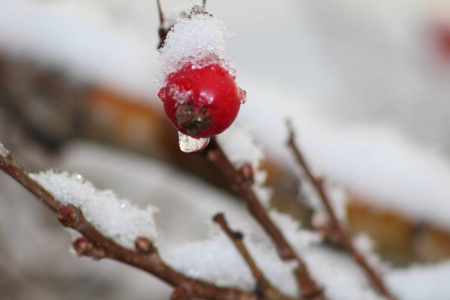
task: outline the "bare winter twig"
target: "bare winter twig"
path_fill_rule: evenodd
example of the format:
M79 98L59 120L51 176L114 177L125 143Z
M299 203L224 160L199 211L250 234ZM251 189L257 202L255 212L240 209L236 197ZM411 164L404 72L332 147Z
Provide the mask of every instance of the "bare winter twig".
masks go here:
M287 123L289 134L288 145L293 152L298 163L303 170L306 176L313 186L317 193L325 209L330 220L331 228L326 229L330 236L329 240L342 247L351 254L354 259L361 267L365 272L375 288L379 293L389 299L393 300L395 298L387 288L382 278L368 262L362 253L358 251L353 244L350 234L345 230L337 218L327 194L324 189L323 180L315 177L312 172L312 171L302 153L295 143L295 133L289 120Z
M160 24L161 27L164 22L164 15L161 5L160 0L156 0L158 12Z
M253 173L244 167L242 170L236 170L216 140L212 138L210 144L206 149L206 157L217 166L228 179L236 191L246 203L249 211L275 243L279 256L284 260L292 260L296 261L298 265L295 271L296 278L303 295L305 299L315 299L313 300L325 299L322 290L311 276L307 267L303 259L299 256L288 242L281 231L273 222L268 215L267 211L262 205L252 188L252 179L246 175Z
M157 5L158 13L160 24L159 23L158 33L160 40L158 44L157 49L163 48L164 42L170 29L170 26L166 28L165 19L163 11L161 5L160 0L156 0Z

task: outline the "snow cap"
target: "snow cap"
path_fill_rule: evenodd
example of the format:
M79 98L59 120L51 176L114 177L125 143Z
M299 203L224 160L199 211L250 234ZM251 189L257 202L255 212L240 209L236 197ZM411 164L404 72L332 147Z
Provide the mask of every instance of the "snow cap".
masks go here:
M202 7L195 5L192 9L182 12L168 34L160 51L160 71L157 78L157 82L160 87L164 86L168 75L180 69L188 63L192 64L194 67L199 68L212 64L218 64L233 74L235 73L230 61L225 59L225 38L231 36L225 27L222 22L218 21L213 15L205 11Z

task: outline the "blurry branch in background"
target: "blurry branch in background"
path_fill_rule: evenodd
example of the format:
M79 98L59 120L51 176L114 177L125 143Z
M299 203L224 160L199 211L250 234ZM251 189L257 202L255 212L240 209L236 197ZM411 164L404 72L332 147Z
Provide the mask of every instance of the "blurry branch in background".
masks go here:
M0 169L11 177L30 192L54 212L57 213L58 218L62 225L76 230L84 236L73 242L73 247L77 254L91 257L95 259L109 258L124 263L142 270L154 275L169 284L175 288L172 299L190 299L194 298L211 299L255 300L261 297L255 292L250 292L229 288L222 288L206 282L192 279L181 273L176 271L162 261L155 245L147 237L140 237L135 240L136 251L131 250L123 247L106 237L84 218L82 211L71 205L64 206L51 194L35 181L30 178L28 174L16 161L12 154L5 149L0 154Z
M161 27L164 21L164 15L162 9L161 4L159 0L156 1L157 5L158 13L159 17L160 25Z
M327 241L340 247L341 247L351 254L355 262L359 264L369 278L373 286L377 291L380 294L389 299L394 300L395 298L387 288L382 278L372 266L368 262L362 253L354 246L350 235L341 224L336 215L329 198L324 188L324 180L314 176L310 167L300 149L296 144L294 130L290 121L288 119L287 126L289 131L288 146L292 151L299 165L302 169L307 178L313 186L319 197L325 209L329 219L329 225L324 231Z
M289 297L282 294L276 288L271 285L257 265L251 256L246 247L243 241L244 236L241 232L237 231L233 231L229 226L224 214L220 213L214 216L213 220L220 225L221 229L223 230L233 243L247 264L256 280L257 284L257 292L263 295L263 298L268 300L272 299L285 300L293 300L294 298ZM302 297L300 300L307 299Z
M302 293L306 299L325 299L322 290L311 276L309 271L304 261L288 242L281 231L270 218L267 212L254 192L252 188L253 178L253 171L251 166L247 164L237 171L215 139L213 137L208 147L204 150L207 158L217 166L228 179L234 189L246 203L249 211L254 218L262 227L275 244L280 258L285 261L294 260L298 264L295 270L295 274L299 286Z

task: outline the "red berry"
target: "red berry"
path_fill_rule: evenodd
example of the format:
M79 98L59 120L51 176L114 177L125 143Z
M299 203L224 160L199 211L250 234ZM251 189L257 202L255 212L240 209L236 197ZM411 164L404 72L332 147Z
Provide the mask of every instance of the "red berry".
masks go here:
M450 59L450 25L446 24L439 24L435 26L434 31L434 37L437 48L440 53L439 54L445 59Z
M218 64L211 64L207 66L199 68L194 67L191 63L181 69L169 75L165 86L160 91L158 95L164 103L164 108L167 116L173 124L180 132L195 138L206 138L219 134L229 127L235 119L237 115L245 92L238 87L233 76Z

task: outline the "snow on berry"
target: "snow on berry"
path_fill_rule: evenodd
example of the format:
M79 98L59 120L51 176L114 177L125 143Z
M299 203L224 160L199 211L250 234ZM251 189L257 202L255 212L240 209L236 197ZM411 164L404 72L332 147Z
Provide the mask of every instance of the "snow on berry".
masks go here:
M196 6L190 11L183 12L167 35L166 39L163 46L160 50L161 54L159 58L160 64L160 70L157 81L161 88L164 86L169 75L174 72L181 69L186 63L190 63L199 68L211 64L216 63L233 75L235 73L230 61L225 59L225 38L230 36L224 25L210 14Z
M161 89L158 95L163 102L165 111L169 119L179 132L194 138L208 138L222 132L230 126L236 118L241 104L245 99L245 92L239 88L235 81L235 73L229 61L225 59L224 50L224 38L229 35L224 26L211 15L198 6L194 6L191 11L187 12L181 16L168 34L161 51L161 69L158 80Z

